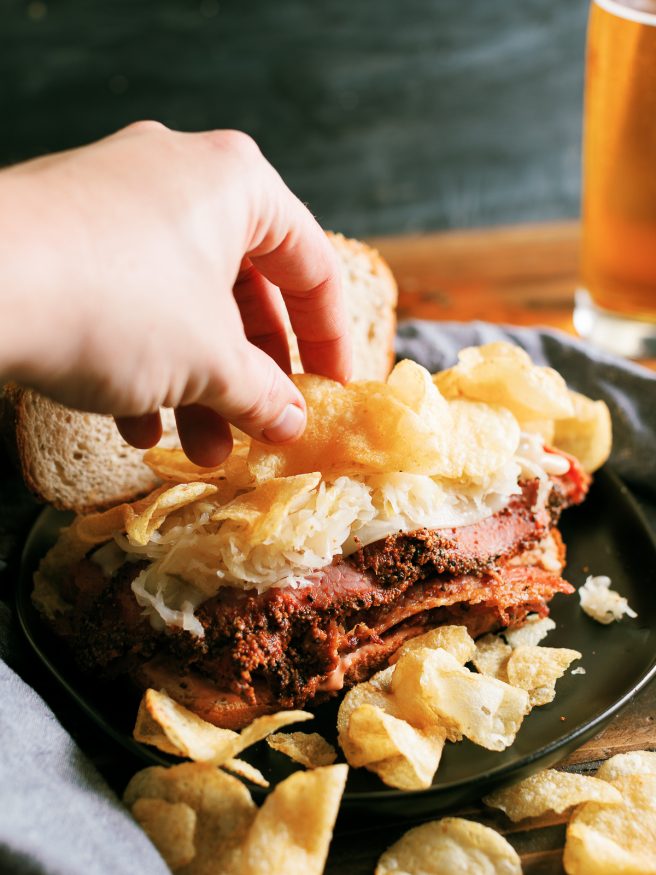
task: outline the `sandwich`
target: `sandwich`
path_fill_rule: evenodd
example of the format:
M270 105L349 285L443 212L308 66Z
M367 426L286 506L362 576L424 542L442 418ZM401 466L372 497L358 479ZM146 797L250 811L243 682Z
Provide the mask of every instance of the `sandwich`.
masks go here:
M569 391L556 371L534 365L524 351L507 343L463 350L455 367L434 375L412 361L400 361L385 380L360 380L344 386L317 375L294 376L309 409L306 433L293 444L274 448L236 433L232 455L217 469L197 468L177 448L155 447L143 459L161 484L146 497L75 518L43 560L36 575L33 601L48 623L67 644L81 669L97 678L124 677L137 687L163 689L173 698L216 726L239 729L260 714L321 703L386 666L403 643L442 624L462 624L473 635L521 626L529 616L547 616L552 598L574 592L563 576L566 550L556 525L563 510L584 500L593 472L610 452L610 420L606 406Z

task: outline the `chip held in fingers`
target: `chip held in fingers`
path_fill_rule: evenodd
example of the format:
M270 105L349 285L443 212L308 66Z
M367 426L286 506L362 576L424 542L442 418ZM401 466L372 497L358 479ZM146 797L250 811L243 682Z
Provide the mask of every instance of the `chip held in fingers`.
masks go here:
M521 875L522 869L518 854L509 842L497 832L476 822L456 817L448 817L440 820L429 822L408 831L395 843L384 852L377 864L375 875L448 875L459 873L470 875Z

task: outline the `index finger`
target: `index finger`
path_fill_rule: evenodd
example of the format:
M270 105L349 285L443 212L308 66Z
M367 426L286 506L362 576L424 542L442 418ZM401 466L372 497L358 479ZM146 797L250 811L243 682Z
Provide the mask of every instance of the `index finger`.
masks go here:
M271 221L261 242L249 254L252 262L265 277L280 288L299 347L300 356L305 372L321 374L344 383L351 375L351 345L348 320L342 288L339 262L335 250L322 229L308 210L286 187L280 177Z

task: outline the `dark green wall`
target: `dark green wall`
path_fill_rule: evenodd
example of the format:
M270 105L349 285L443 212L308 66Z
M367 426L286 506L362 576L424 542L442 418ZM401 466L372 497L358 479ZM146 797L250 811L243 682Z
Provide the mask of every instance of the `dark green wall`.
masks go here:
M586 1L582 0L254 0L245 3L210 0L101 0L0 0L0 161L8 162L92 140L136 118L151 117L185 130L235 126L251 133L290 185L328 226L359 235L414 229L452 227L570 216L578 213L580 118Z

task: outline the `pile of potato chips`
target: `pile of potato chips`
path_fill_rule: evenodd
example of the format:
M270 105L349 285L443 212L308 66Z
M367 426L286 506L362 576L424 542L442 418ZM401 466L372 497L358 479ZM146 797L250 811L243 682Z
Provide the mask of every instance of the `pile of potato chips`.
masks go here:
M365 768L377 774L388 785L406 790L421 789L431 786L446 741L457 742L464 737L489 750L503 750L512 744L525 717L531 709L554 700L556 681L581 654L571 649L543 647L536 644L508 643L500 636L489 635L474 643L464 626L442 626L411 640L399 649L391 666L346 693L338 713L339 742L350 765ZM517 640L539 641L554 624L547 620L529 622L530 632ZM465 664L472 662L478 671L471 671Z
M152 767L135 774L125 792L123 799L173 871L183 871L184 875L321 875L347 776L347 765L333 765L337 752L317 733L276 733L281 727L311 719L313 715L302 711L286 711L258 718L239 733L211 725L172 700L166 693L150 689L143 696L134 731L135 739L170 754L193 761L168 768ZM308 766L312 770L295 773L277 785L258 811L246 787L228 771L267 788L269 782L250 764L236 757L240 752L268 736L272 741L271 746Z
M567 828L563 864L567 875L616 875L621 872L648 875L656 872L656 752L636 751L617 755L602 764L594 777L550 769L539 772L510 787L491 794L483 799L487 805L502 810L513 823L551 813L559 814L573 809ZM521 875L521 860L512 845L494 829L476 822L456 817L447 817L411 829L382 854L374 875L439 875L458 872Z
M612 438L611 418L607 405L602 401L594 401L581 394L568 390L562 377L553 369L534 365L527 353L519 347L506 342L496 342L477 347L466 348L459 353L458 362L454 367L436 374L433 379L445 398L451 399L463 397L501 406L513 413L523 431L539 433L546 444L556 447L576 457L587 472L594 472L605 462L610 453Z
M321 474L324 478L393 472L419 473L464 483L481 482L498 470L516 449L520 428L539 432L545 441L577 456L586 470L595 470L609 456L611 440L610 417L606 405L569 391L560 375L552 369L534 365L524 351L509 343L495 343L463 350L455 367L432 376L421 366L406 359L395 366L386 382L364 381L343 385L317 375L295 375L308 409L308 426L299 441L278 447L263 444L236 433L232 456L217 468L201 468L188 461L180 449L155 448L145 453L144 460L167 484L142 500L85 517L76 522L76 534L87 544L100 543L121 530L137 545L144 545L171 513L205 497L222 506L237 494L272 479ZM280 479L281 488L289 489L289 480Z

